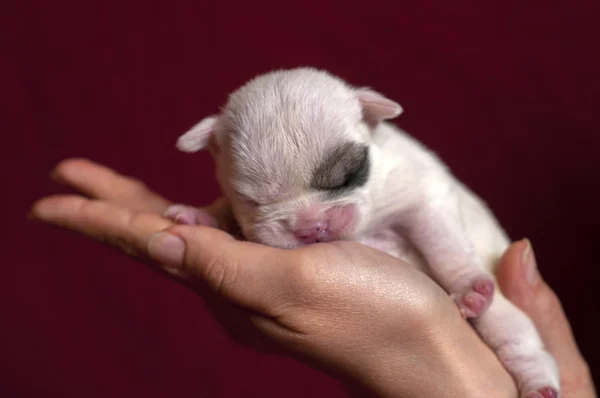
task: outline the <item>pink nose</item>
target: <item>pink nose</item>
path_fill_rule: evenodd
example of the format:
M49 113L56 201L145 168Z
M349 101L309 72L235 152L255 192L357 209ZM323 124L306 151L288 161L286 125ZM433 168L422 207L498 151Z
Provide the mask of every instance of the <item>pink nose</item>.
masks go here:
M328 225L327 221L317 221L319 222L314 222L306 226L295 231L294 233L297 239L306 244L310 244L318 242L325 242L330 240L330 234L327 229Z

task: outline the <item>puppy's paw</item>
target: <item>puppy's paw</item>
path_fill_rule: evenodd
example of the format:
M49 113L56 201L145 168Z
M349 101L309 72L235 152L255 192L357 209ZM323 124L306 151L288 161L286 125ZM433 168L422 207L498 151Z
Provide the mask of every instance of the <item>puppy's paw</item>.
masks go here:
M179 224L196 225L202 225L217 228L217 221L208 213L198 208L180 204L176 204L168 207L163 216Z
M452 293L451 296L456 303L464 319L472 318L476 318L484 312L489 306L492 300L495 288L495 284L492 278L486 275L482 275L475 278L470 286L465 290L459 293Z
M555 388L551 387L543 387L535 391L533 391L529 393L524 397L527 398L556 398L560 397L558 392Z

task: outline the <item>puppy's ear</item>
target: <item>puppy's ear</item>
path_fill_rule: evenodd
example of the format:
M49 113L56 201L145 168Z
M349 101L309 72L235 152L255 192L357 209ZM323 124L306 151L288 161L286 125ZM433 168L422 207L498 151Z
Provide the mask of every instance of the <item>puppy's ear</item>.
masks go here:
M362 107L364 119L369 123L376 124L384 120L392 119L400 115L403 111L401 105L394 101L373 90L366 88L360 88L355 91L358 100Z
M207 147L212 140L216 124L219 116L213 115L202 120L196 124L178 138L176 146L180 151L190 153L199 151Z

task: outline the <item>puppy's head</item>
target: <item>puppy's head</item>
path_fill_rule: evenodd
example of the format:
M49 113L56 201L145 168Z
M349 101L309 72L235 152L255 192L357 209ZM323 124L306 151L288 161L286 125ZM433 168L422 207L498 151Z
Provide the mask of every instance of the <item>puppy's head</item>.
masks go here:
M225 195L231 201L234 213L246 237L250 240L277 247L291 248L313 243L352 238L359 232L369 218L371 209L369 187L376 161L373 157L370 136L372 129L382 120L397 117L402 111L400 105L369 89L352 87L325 72L311 68L299 68L272 72L256 77L231 94L221 113L205 118L180 137L176 147L185 152L195 152L207 147L216 162L218 180Z

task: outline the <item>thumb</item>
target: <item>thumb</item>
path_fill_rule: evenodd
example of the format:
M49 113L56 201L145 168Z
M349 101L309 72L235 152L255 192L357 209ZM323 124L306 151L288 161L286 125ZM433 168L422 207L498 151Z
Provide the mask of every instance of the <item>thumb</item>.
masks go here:
M502 291L507 298L527 314L533 321L547 349L554 357L559 365L561 373L561 380L582 380L590 372L578 348L568 321L558 297L542 278L539 272L533 250L529 240L525 239L511 245L504 255L500 262L497 273L498 282Z
M230 235L220 230L206 227L185 225L176 225L155 234L148 240L148 255L155 261L163 265L165 271L198 287L198 283L224 299L242 307L270 316L277 316L273 313L278 301L288 295L286 289L289 285L289 272L285 272L293 265L288 261L289 255L283 250L249 242L236 240Z

